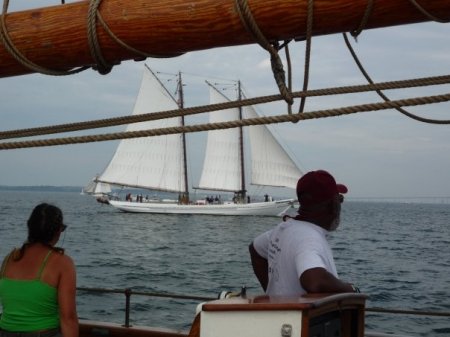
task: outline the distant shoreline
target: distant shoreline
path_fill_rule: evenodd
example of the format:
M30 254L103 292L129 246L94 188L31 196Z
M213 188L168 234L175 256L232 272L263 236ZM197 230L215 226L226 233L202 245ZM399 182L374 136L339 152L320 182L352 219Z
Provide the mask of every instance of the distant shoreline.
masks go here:
M357 202L396 203L407 203L430 204L450 204L450 196L422 196L420 197L347 197L347 201ZM19 191L34 192L51 192L58 193L58 192L65 193L81 193L83 187L79 186L53 186L49 185L27 186L16 186L0 185L0 191L14 191L21 192ZM157 192L150 192L145 190L135 189L125 189L120 191L122 194L127 192L148 194L151 193L159 193ZM165 195L163 192L159 192L160 196ZM200 195L196 196L200 198ZM194 192L193 196L195 196Z
M76 186L49 186L45 185L35 186L12 186L0 185L0 191L35 191L56 192L80 192L82 188L80 185L80 187Z

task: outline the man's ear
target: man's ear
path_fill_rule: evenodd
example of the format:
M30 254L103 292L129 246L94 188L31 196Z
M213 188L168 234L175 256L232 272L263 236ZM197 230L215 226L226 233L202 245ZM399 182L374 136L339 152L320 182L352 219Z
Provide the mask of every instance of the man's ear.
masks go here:
M330 215L335 215L339 213L340 208L340 204L334 199L330 201L328 206L327 209L328 210Z

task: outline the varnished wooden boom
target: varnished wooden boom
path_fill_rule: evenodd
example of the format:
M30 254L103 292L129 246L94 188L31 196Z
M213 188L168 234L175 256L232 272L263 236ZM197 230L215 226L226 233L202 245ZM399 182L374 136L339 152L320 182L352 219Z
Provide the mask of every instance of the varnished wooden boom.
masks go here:
M112 31L125 43L149 54L165 56L206 49L254 43L254 38L244 29L236 10L234 0L103 0L98 10ZM95 63L90 53L87 36L87 27L88 1L11 13L6 16L7 29L15 46L28 59L39 66L50 69L65 70L84 65L91 65ZM304 38L306 29L307 7L307 0L248 0L253 16L268 40L283 40L293 38ZM351 31L359 26L367 5L367 0L315 0L314 5L314 16L313 35L320 35ZM407 0L377 0L365 28L374 28L422 22L430 20ZM107 61L114 64L138 57L114 42L98 22L97 27L98 37L102 52ZM4 46L0 44L0 77L20 75L32 72L17 61L8 53ZM450 1L446 0L419 1L426 11L443 20L450 20Z

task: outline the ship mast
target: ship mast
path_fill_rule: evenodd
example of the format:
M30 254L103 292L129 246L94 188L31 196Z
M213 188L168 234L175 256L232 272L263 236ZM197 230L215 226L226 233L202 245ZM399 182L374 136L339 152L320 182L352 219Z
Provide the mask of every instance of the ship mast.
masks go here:
M184 193L181 197L180 200L182 204L189 204L189 191L188 184L187 161L186 138L184 131L182 134L183 162L184 168L184 177L185 189ZM179 98L177 103L180 109L184 108L184 100L183 85L182 81L181 72L178 72L178 94ZM183 114L181 117L181 122L182 126L185 126L185 118Z
M239 137L240 155L241 177L241 189L240 194L242 203L246 203L246 195L245 172L244 151L243 132L243 128L241 125L239 128ZM239 79L238 84L238 100L240 101L242 98L241 86L241 82ZM239 120L242 120L242 106L239 106Z

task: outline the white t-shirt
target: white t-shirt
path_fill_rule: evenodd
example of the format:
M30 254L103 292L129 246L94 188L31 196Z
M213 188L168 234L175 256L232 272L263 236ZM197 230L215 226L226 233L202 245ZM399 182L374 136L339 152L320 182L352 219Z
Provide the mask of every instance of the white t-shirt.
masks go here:
M301 286L299 279L303 272L309 269L320 267L324 268L336 277L338 277L331 249L326 239L326 230L314 224L307 222L290 219L279 224L273 229L266 232L260 235L254 239L253 244L255 249L258 254L268 260L269 276L268 286L266 292L269 295L301 295L307 293Z

